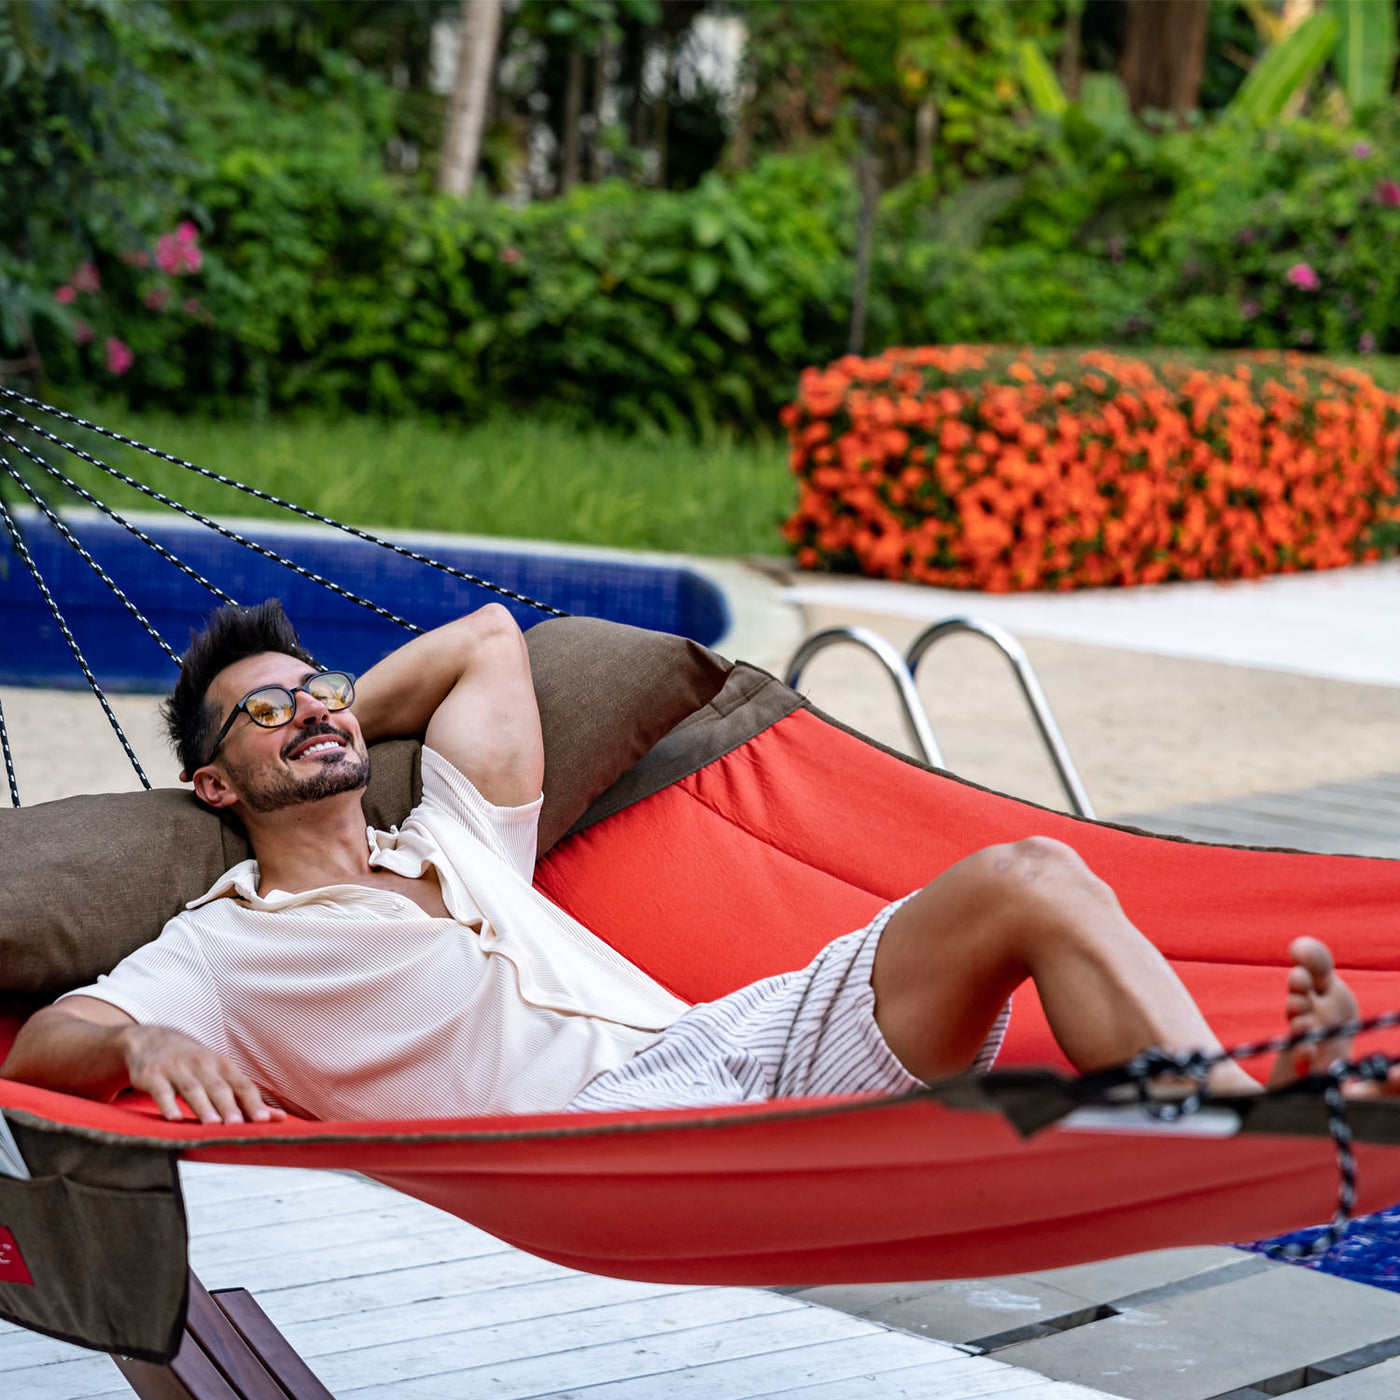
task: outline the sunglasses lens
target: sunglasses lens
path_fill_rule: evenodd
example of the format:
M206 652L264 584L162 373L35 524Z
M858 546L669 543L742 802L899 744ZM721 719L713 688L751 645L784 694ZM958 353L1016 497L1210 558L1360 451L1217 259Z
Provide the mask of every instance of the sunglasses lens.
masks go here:
M354 691L352 678L347 673L329 672L313 677L307 684L307 690L331 710L338 710L346 708L353 702Z
M294 712L294 700L289 691L281 687L268 687L254 692L247 696L244 705L249 718L257 725L268 728L278 727L290 721Z

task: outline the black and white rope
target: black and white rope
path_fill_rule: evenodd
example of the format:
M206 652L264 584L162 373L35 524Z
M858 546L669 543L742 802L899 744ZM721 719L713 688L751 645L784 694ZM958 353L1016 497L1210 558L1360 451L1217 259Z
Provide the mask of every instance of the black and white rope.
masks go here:
M16 448L66 488L97 509L148 547L226 604L236 605L236 599L158 542L21 441L0 429L0 440Z
M0 464L16 481L49 522L115 596L137 622L178 667L180 663L180 657L121 588L92 556L81 542L4 454L0 452Z
M45 581L8 509L0 500L0 520L9 534L15 549L29 570L74 656L90 688L96 697L144 788L150 790L152 786L106 696L90 668L82 651Z
M415 634L422 634L424 629L397 614L254 541L218 523L79 448L68 443L7 409L0 407L0 416L17 422L116 479L201 525L345 599Z
M17 808L21 806L12 754L2 705L0 707L0 751L2 751L12 805Z
M305 518L334 528L363 541L391 551L401 556L555 617L569 616L564 611L429 556L289 501L274 494L175 456L9 388L0 385L1 395L187 470ZM83 455L78 449L45 432L54 442L79 456ZM6 411L7 415L23 422L18 415Z
M1141 1052L1116 1072L1089 1078L1102 1084L1128 1082L1136 1086L1139 1102L1148 1115L1168 1123L1197 1111L1208 1099L1206 1081L1209 1070L1223 1063L1249 1059L1266 1054L1281 1055L1292 1050L1400 1026L1400 1009L1356 1019L1303 1032L1238 1044L1216 1053L1191 1052L1173 1053L1154 1048ZM1355 1060L1336 1059L1326 1070L1286 1087L1293 1091L1300 1087L1319 1090L1326 1108L1329 1132L1335 1146L1339 1177L1337 1205L1330 1224L1308 1244L1289 1243L1270 1247L1269 1254L1292 1260L1317 1258L1329 1252L1342 1240L1348 1228L1357 1197L1357 1170L1352 1133L1347 1117L1343 1084L1348 1081L1384 1082L1397 1062L1393 1057L1378 1053ZM1192 1090L1182 1099L1167 1101L1152 1097L1151 1082L1163 1075L1192 1082Z

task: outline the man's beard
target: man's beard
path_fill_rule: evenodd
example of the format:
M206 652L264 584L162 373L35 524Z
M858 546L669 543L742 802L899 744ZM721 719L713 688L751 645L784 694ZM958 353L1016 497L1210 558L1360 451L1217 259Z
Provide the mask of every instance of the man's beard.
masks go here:
M318 801L344 792L361 790L367 785L370 773L369 755L361 748L348 743L340 752L344 757L337 761L316 761L317 769L304 779L283 771L267 775L226 760L226 767L237 788L242 802L251 812L266 813L301 804ZM328 728L324 732L339 732Z

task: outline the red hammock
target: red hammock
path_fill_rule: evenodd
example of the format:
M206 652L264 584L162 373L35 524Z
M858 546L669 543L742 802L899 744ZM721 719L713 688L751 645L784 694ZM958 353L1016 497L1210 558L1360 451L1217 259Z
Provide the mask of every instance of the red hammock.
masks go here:
M950 1277L1038 1269L1139 1250L1275 1234L1328 1218L1335 1202L1337 1165L1327 1136L1246 1133L1224 1140L1051 1129L1025 1140L997 1113L949 1106L932 1098L811 1100L638 1114L221 1126L165 1123L132 1098L107 1106L12 1083L0 1083L0 1104L26 1121L112 1142L169 1146L191 1160L360 1169L531 1252L580 1269L650 1280L750 1284ZM1062 816L920 769L799 708L716 760L563 843L538 869L540 888L680 996L698 1001L807 961L821 945L977 848L1039 832L1068 841L1117 890L1128 915L1164 949L1226 1044L1280 1030L1286 943L1302 931L1328 938L1367 1015L1400 1004L1400 943L1392 933L1400 896L1400 862L1192 845ZM1019 991L1000 1067L1062 1064L1030 988ZM1400 1200L1400 1146L1360 1146L1361 1211Z

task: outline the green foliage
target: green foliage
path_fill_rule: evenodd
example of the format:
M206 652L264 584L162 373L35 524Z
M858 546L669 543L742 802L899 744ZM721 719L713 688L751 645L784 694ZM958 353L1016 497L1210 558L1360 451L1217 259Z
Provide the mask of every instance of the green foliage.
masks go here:
M1332 62L1352 113L1360 113L1384 100L1390 93L1397 57L1396 11L1393 4L1374 4L1369 0L1331 0L1331 8L1339 25Z
M164 7L151 0L132 0L120 5L101 3L34 4L26 0L0 0L0 245L0 351L24 346L37 325L69 326L71 318L54 304L52 292L82 262L96 262L102 247L138 246L173 220L178 209L178 182L190 165L174 138L172 108L150 70L174 58L187 59L191 50L170 23Z
M411 418L379 421L307 413L261 422L132 409L114 401L82 406L84 414L201 465L222 470L321 512L368 528L452 531L712 555L775 553L781 549L780 524L796 500L784 443L771 437L747 444L724 434L701 446L687 433L632 435L545 412L528 416L497 414L469 429ZM259 515L285 520L286 513L150 457L100 443L94 450L148 484L213 515ZM68 463L80 481L118 509L149 507L150 501L81 463Z
M1293 98L1303 90L1332 53L1337 41L1338 21L1333 11L1322 11L1312 15L1290 33L1271 44L1259 59L1230 103L1229 112L1261 125L1277 120Z

